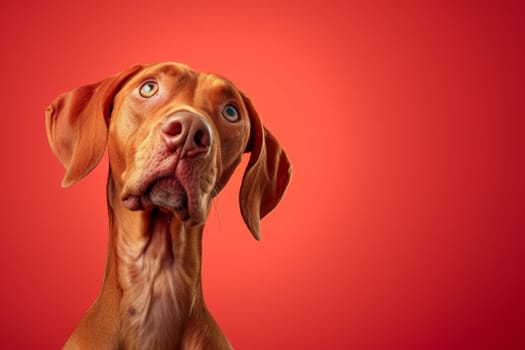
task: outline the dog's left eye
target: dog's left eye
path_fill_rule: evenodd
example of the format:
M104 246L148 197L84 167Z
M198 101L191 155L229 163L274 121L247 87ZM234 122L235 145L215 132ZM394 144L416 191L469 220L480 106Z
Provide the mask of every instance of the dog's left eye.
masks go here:
M238 111L235 106L231 105L233 104L228 104L226 105L225 105L222 111L222 116L226 119L231 122L235 122L239 120L240 119Z
M139 92L141 96L147 98L151 97L156 94L159 88L158 83L151 81L144 83L140 88Z

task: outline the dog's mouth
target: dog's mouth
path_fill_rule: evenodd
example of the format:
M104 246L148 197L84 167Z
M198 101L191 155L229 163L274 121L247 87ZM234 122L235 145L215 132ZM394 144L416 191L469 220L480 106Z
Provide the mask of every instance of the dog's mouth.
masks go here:
M141 187L143 188L140 195L128 195L123 198L123 202L126 207L131 210L147 210L156 207L163 208L167 210L176 212L182 220L186 220L189 216L188 209L188 194L185 188L174 173L155 177Z
M183 185L178 181L177 177L172 175L173 176L168 176L162 177L153 181L146 192L146 197L154 206L158 206L169 210L176 211L183 220L187 218L188 214L188 195Z

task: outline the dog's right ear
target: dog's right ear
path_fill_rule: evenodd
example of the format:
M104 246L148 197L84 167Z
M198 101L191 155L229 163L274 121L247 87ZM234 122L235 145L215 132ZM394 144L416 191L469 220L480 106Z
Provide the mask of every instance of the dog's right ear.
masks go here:
M110 115L112 108L113 99L127 79L140 70L143 66L135 66L127 70L109 77L100 82L80 87L59 96L46 108L46 128L48 140L53 152L67 170L62 182L62 187L69 187L85 176L94 169L101 159L105 150Z

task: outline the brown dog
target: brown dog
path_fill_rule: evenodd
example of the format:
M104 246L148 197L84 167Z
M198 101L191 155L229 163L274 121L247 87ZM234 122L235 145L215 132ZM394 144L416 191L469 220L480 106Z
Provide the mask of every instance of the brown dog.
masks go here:
M240 190L240 209L245 222L256 239L260 238L259 221L278 204L289 182L291 171L289 161L277 141L263 126L251 102L228 80L213 74L195 72L184 65L173 62L143 66L137 66L92 85L80 87L57 98L46 110L46 128L51 148L67 170L61 185L68 187L87 175L98 164L108 144L110 167L107 189L110 232L104 282L99 297L83 318L64 348L69 349L231 349L229 343L205 306L201 285L201 244L203 228L212 199L228 181L244 152L251 152Z

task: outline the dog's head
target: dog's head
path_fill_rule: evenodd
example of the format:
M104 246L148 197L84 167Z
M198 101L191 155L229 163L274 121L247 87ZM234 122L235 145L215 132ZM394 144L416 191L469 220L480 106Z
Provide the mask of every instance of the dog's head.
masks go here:
M290 180L291 168L287 157L277 141L263 125L250 100L228 80L213 74L195 72L185 65L174 63L164 63L145 66L135 66L95 84L80 87L57 97L46 111L46 124L48 139L53 151L67 170L61 185L68 187L87 175L100 162L107 143L109 152L111 181L123 206L129 210L151 210L156 207L173 212L188 225L204 224L212 197L216 195L229 179L245 152L252 152L240 188L240 209L245 222L255 238L260 239L259 221L278 204Z

